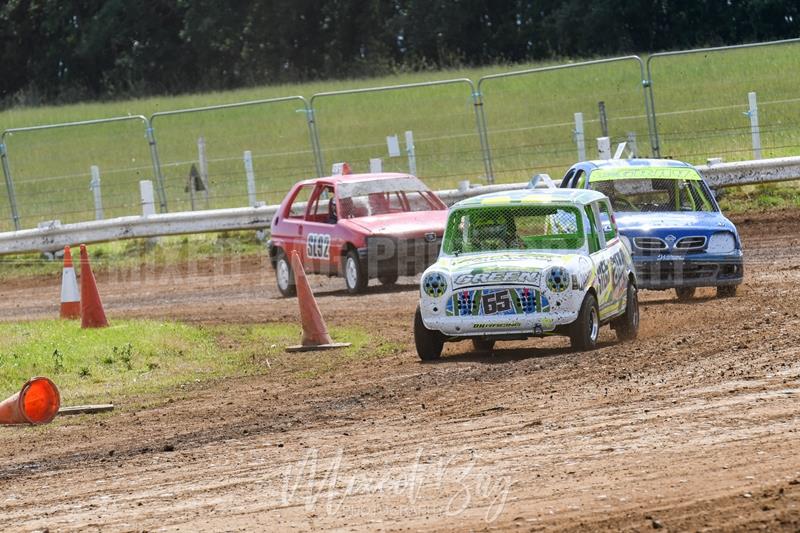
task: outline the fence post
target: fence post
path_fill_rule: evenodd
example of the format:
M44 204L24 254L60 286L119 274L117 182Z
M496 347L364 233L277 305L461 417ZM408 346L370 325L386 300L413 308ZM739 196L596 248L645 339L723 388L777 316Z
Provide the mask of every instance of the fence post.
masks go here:
M142 180L139 182L142 210L142 216L146 217L155 214L155 206L154 199L153 184L151 180Z
M488 184L494 184L494 179L493 168L490 147L488 137L488 130L484 108L484 104L480 90L480 83L478 89L471 85L472 89L473 105L476 115L476 121L483 159L486 178Z
M150 122L145 119L146 129L146 136L150 149L151 161L153 168L154 176L158 184L158 191L160 210L163 214L168 212L167 200L165 188L164 177L161 168L160 162L154 130Z
M201 136L197 140L198 152L199 170L201 179L203 184L203 190L206 207L207 210L209 206L209 199L208 192L209 188L208 183L208 165L207 161L205 139Z
M745 114L749 116L750 119L754 159L761 159L762 157L760 134L760 129L758 116L757 97L756 92L749 92L748 95L749 109Z
M92 165L90 169L91 174L90 189L93 193L95 209L95 220L101 220L104 218L104 213L102 204L101 187L100 171L98 166Z
M611 143L609 137L605 136L606 137L597 137L598 158L606 160L611 159Z
M247 150L244 153L244 163L247 181L248 199L249 205L254 208L257 204L255 180L252 157L251 151Z
M408 158L409 174L417 176L416 157L415 153L415 149L412 131L405 131L406 150Z
M644 95L645 111L647 118L651 149L653 158L660 158L660 144L658 131L657 118L654 99L652 77L650 65L653 55L647 58L646 67L643 71L643 78L642 83L644 91Z
M574 114L575 126L575 141L577 145L578 161L586 161L585 136L583 114L581 111Z
M627 132L627 147L629 151L631 158L638 158L638 150L636 138L636 132Z
M599 101L598 104L599 114L599 118L601 129L602 137L609 137L608 123L606 109L604 101Z
M317 125L315 117L315 111L313 107L313 97L310 104L306 103L305 112L306 114L312 151L313 152L317 175L317 177L324 177L324 159L322 153Z
M20 230L20 220L17 207L15 190L10 168L8 162L6 146L4 142L0 142L0 159L2 164L10 207L13 222L15 230Z

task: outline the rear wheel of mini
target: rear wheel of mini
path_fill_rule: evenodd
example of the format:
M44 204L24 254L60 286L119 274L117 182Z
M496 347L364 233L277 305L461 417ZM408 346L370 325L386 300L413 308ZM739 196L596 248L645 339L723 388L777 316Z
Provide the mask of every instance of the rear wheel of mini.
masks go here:
M627 295L626 310L623 315L612 323L612 327L615 331L617 336L620 341L626 341L635 340L638 335L640 314L639 316L638 296L638 292L635 285L629 283Z
M489 352L493 350L496 341L494 339L478 338L473 338L472 340L473 346L475 351L482 352Z
M283 250L279 250L277 254L276 265L275 267L276 271L277 285L282 296L287 297L292 297L296 295L296 289L293 271L290 263Z
M596 298L592 293L588 293L585 297L580 310L577 320L573 322L570 328L570 337L572 348L576 350L583 351L591 350L596 347L599 336L600 323L598 306Z
M678 287L675 289L677 297L680 301L687 301L693 298L696 291L696 287Z
M360 261L357 252L351 249L345 256L344 269L344 275L347 291L352 294L363 292L366 289L368 282L367 274Z
M727 298L736 296L737 290L737 285L727 285L723 286L717 286L717 298Z
M428 329L423 322L419 306L417 306L414 321L414 337L417 353L421 360L426 361L439 359L443 350L444 340L442 334L438 331Z

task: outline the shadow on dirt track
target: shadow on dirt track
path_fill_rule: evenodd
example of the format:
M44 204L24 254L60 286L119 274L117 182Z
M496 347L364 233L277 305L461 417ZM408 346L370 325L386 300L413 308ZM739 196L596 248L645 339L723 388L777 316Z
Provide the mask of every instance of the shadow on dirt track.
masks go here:
M591 356L592 351L582 352L576 352L571 347L555 348L538 348L533 347L501 348L496 348L489 352L480 352L472 350L457 354L445 355L438 360L421 362L426 365L442 365L458 363L478 363L488 365L502 364L535 359L545 359L572 354L578 357L582 355ZM600 342L597 346L598 350L618 344L617 342ZM527 342L536 342L532 340Z

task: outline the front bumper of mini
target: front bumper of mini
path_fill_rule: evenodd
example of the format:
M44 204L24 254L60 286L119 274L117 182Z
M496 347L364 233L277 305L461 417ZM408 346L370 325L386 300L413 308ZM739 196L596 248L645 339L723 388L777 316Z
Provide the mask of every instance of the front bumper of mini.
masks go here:
M577 319L585 293L581 290L567 290L556 294L531 287L485 287L449 292L445 296L434 298L424 295L419 304L423 322L428 329L435 330L448 337L489 337L524 338L552 333L561 326L569 325ZM502 306L504 301L506 306L502 312L486 312L487 308Z

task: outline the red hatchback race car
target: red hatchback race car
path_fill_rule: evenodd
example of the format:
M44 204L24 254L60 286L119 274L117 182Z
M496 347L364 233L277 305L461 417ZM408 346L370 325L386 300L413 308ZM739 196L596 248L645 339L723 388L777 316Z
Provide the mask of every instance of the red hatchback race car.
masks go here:
M289 258L292 250L297 251L307 272L344 277L348 293L363 292L371 278L378 278L382 284L394 284L399 275L412 275L422 272L437 259L447 215L447 207L422 181L412 175L393 173L375 173L331 176L299 182L288 192L271 223L271 239L268 244L270 260L276 271L278 290L285 296L295 295L294 276Z

